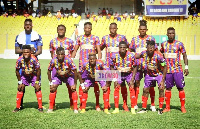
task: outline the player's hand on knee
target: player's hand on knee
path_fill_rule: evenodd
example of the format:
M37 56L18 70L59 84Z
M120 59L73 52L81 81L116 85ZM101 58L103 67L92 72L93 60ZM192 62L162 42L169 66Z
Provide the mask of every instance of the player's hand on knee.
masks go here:
M19 84L18 87L18 91L20 91L20 92L24 90L25 86L24 84Z
M105 87L102 87L103 92L106 92L107 90L107 86L103 86Z
M159 88L160 90L164 90L165 88L164 81L161 81L160 85L159 83Z
M35 84L35 86L34 87L36 92L40 91L41 89L41 88L39 84Z
M71 87L72 92L76 91L76 86L74 85L72 86Z
M89 87L85 87L86 88L82 90L84 91L82 92L87 93L89 89Z
M186 77L189 73L189 70L187 69L184 70L184 74Z
M117 87L119 85L117 81L114 82L114 87Z
M57 88L56 87L55 85L51 85L50 87L50 91L51 93L55 92Z

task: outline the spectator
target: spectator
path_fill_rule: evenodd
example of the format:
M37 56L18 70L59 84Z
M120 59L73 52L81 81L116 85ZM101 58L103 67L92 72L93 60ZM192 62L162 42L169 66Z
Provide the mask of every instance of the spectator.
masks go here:
M45 6L42 12L42 15L45 16L46 15L46 11Z
M120 15L116 12L115 11L114 18L117 19L117 17Z
M64 14L64 11L63 7L61 7L60 12L62 14Z
M130 19L134 19L135 17L135 13L133 12L131 13L130 14Z
M80 6L77 10L77 13L80 17L82 14L82 9L81 11Z
M143 17L141 12L138 18L139 21L143 20Z
M106 10L106 15L110 14L109 13L108 7Z
M111 7L109 12L111 16L112 14L113 16L113 11Z
M103 8L102 13L103 17L104 16L106 15L106 11L105 8Z
M125 18L125 20L128 16L128 14L126 10L124 14L123 13L123 18Z
M60 10L58 10L56 16L58 20L61 19L62 16Z
M29 15L26 11L24 14L24 18L25 16L26 18L30 16Z
M14 18L18 15L14 12L12 15L13 18L14 16Z
M99 8L98 13L99 16L102 12L101 8Z
M88 8L87 7L85 14L87 19L91 18L90 17L90 13Z
M71 10L71 14L75 13L75 9L73 7Z
M70 12L68 8L66 8L65 13L65 14L69 14L69 12Z
M74 12L72 15L74 18L78 17L77 13Z
M36 17L40 11L38 7L36 11Z

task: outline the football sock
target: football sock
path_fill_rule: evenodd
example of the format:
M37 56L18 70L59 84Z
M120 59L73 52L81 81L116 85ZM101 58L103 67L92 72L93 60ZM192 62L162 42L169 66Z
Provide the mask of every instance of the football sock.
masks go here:
M78 96L76 91L75 91L73 92L72 93L72 101L73 99L72 103L73 101L74 110L75 110L79 109L77 108L77 104Z
M104 105L104 109L108 109L109 104L108 97L109 93L108 95L108 91L104 92L103 95Z
M53 109L54 104L56 96L56 92L51 93L50 91L49 98L49 109Z
M73 104L72 93L71 87L68 85L67 84L68 91L70 102L70 106L74 105Z
M82 101L83 91L81 86L79 86L79 94L80 104L80 108L82 104Z
M166 90L165 92L165 96L166 106L167 109L170 109L170 103L171 95L171 91L170 90Z
M86 108L86 104L88 96L88 93L83 93L82 96L82 109L85 109Z
M126 86L122 86L121 88L121 92L123 100L123 105L127 105L127 90Z
M162 109L163 107L164 97L160 97L159 100L159 108Z
M55 101L57 93L57 90L55 91L56 95L55 93L55 98L53 102L53 106L55 106Z
M136 106L136 101L135 92L134 88L129 87L131 88L129 88L130 93L131 107L132 108L134 108L135 104Z
M137 104L139 92L139 87L134 87L136 100L136 106Z
M181 107L184 107L185 105L185 91L183 90L184 91L179 91L179 96L181 104Z
M36 94L38 102L38 108L43 108L42 105L42 93L43 92L39 91L37 92L36 93Z
M154 106L155 106L155 92L154 87L150 87L149 92L151 100L151 105Z
M108 95L108 106L111 107L109 102L110 98L110 87L111 86L107 87Z
M142 108L146 109L147 105L147 102L148 98L143 96L142 97Z
M119 108L119 94L120 86L116 86L114 90L114 98L115 108Z
M21 100L23 96L23 92L19 92L18 90L16 98L16 108L20 108L21 104Z
M94 87L94 91L96 99L96 106L99 106L99 99L100 93L99 86L95 81Z

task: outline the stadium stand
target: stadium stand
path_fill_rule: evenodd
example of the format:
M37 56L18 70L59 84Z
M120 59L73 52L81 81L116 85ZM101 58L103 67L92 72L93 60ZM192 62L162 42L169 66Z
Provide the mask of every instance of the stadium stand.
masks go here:
M200 55L200 44L197 42L200 41L200 17L196 17L190 16L188 18L180 17L165 18L157 17L149 17L143 16L143 19L147 20L148 32L146 32L150 35L166 35L166 31L168 27L172 27L173 26L176 30L176 35L178 40L184 42L188 55ZM43 39L44 45L43 49L48 51L49 47L49 41L57 35L56 29L59 24L65 25L67 29L66 34L67 37L71 37L74 32L76 27L73 25L79 23L82 17L73 18L71 15L67 18L62 18L59 20L55 17L46 17L42 16L41 18L35 17L37 18L30 17L33 21L33 29L37 31L41 35ZM126 36L129 42L131 41L132 37L139 35L138 30L139 23L138 20L138 16L137 14L133 20L129 17L125 19L121 18L123 20L119 21L112 16L108 20L105 15L101 18L95 19L92 17L89 19L93 26L92 34L99 36L100 40L104 35L109 34L109 24L115 21L118 25L118 33ZM14 18L10 16L6 17L0 16L0 35L1 41L0 54L4 53L4 49L14 49L14 41L16 36L19 32L23 31L23 23L26 17L21 16L17 16Z

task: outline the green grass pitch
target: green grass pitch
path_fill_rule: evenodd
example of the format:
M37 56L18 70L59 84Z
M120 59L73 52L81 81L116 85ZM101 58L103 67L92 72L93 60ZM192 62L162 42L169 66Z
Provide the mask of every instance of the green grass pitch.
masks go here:
M199 72L200 61L189 61L189 76L185 78L186 85L185 89L186 93L186 104L187 114L182 114L180 110L180 103L177 89L174 87L172 91L171 108L171 112L158 115L157 112L151 112L149 109L148 112L144 114L139 114L133 115L129 112L124 113L122 109L122 98L120 94L120 113L108 115L103 113L103 111L99 112L95 111L95 96L93 92L93 88L90 88L87 105L87 112L84 114L74 114L69 108L69 101L67 88L64 84L59 86L56 100L56 104L57 110L50 114L45 113L49 106L49 85L47 77L47 70L48 64L50 60L40 60L42 73L42 82L43 104L45 108L44 113L39 113L37 109L37 101L36 96L34 92L34 88L30 86L26 88L26 92L24 98L24 109L19 112L15 113L12 112L16 105L17 81L15 74L15 64L16 60L8 60L0 59L0 89L1 87L0 96L0 128L44 128L126 128L130 129L132 128L143 129L147 128L152 129L156 128L161 129L170 128L168 129L177 128L186 128L190 129L195 128L200 128L200 92L199 88L200 80L200 70ZM113 89L113 85L112 85L110 97L110 102L112 107L110 111L111 113L114 109ZM138 102L141 109L141 99L143 84L143 80L142 80ZM155 98L156 107L158 107L158 91L156 87L156 100ZM102 109L103 105L102 90L101 92L100 101ZM130 109L130 100L128 95L128 105ZM148 99L148 110L150 105L150 99Z

